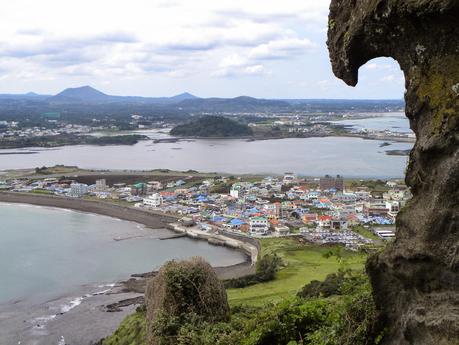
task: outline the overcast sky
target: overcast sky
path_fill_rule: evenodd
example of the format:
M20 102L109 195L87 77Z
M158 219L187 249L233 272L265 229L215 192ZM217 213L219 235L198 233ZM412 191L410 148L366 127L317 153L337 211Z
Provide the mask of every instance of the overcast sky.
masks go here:
M359 85L353 89L333 76L325 43L329 0L128 0L16 0L2 3L0 15L0 93L19 93L31 91L54 94L67 87L90 85L108 94L150 96L168 96L187 91L202 97L232 97L242 95L270 98L403 98L404 80L398 64L389 59L379 59L371 61L361 68Z

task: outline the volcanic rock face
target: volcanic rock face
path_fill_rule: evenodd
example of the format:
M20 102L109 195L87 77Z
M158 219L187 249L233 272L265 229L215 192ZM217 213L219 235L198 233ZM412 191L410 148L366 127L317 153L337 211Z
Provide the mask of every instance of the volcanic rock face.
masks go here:
M371 279L382 326L387 328L383 344L459 344L459 151L459 0L332 0L329 20L328 43L334 74L352 86L357 84L359 67L375 57L391 57L398 61L404 73L406 82L406 114L417 137L415 146L411 153L405 182L412 190L413 198L397 218L397 240L381 254L371 258L367 264L367 270Z

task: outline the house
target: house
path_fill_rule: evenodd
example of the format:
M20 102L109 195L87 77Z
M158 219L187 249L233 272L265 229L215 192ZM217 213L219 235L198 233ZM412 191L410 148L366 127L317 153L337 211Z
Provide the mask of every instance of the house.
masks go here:
M385 206L389 213L397 214L400 210L400 202L398 201L386 201Z
M235 189L231 188L230 192L230 196L236 199L240 198L239 197L239 189Z
M397 186L399 184L395 181L387 181L386 184L388 187L393 188Z
M97 179L96 182L95 187L96 191L101 192L106 190L107 188L106 180L104 179Z
M163 186L161 182L159 181L149 181L147 184L150 190L159 190L163 188Z
M386 208L386 204L378 201L373 201L375 202L368 202L363 205L363 213L364 213L366 217L383 216L387 215L389 210Z
M148 207L152 207L155 208L161 206L161 205L163 201L162 197L159 193L155 193L143 199L143 204Z
M360 223L359 219L356 214L352 213L350 214L348 214L346 218L349 227L350 226L355 226L359 224Z
M318 223L319 227L324 228L330 228L331 224L332 217L328 215L323 215L318 217Z
M344 188L344 181L342 176L338 175L337 174L336 178L327 175L323 178L320 178L319 184L320 186L320 190L322 191L334 189L334 190L343 192Z
M249 224L250 228L250 234L255 235L265 235L268 233L269 229L269 223L267 218L258 216L250 218Z
M318 215L315 213L305 213L304 215L303 213L302 219L304 224L307 224L315 222L318 220Z
M131 186L131 194L134 195L145 195L147 192L147 185L144 183L137 183Z
M395 221L396 217L399 212L401 208L401 202L399 201L395 201L391 200L393 201L386 201L386 209L388 210L388 214L389 218Z
M307 194L307 199L310 200L318 199L320 195L320 193L316 191L309 191Z
M292 184L296 182L296 177L294 173L288 172L284 174L283 180L283 184L288 185Z
M271 217L277 218L280 214L280 203L269 203L264 205L263 206L262 210L263 208L264 213Z
M87 184L77 183L72 183L70 186L70 190L69 195L73 197L81 197L86 194L88 193L88 186Z
M290 231L290 228L288 226L282 225L277 225L279 226L275 226L274 229L279 235L284 236L289 235Z
M235 230L239 230L240 229L242 225L246 224L245 221L242 220L237 218L234 218L228 223L231 229Z
M344 218L334 218L336 219L332 219L330 223L330 228L334 230L347 230L348 228L348 224L346 219Z

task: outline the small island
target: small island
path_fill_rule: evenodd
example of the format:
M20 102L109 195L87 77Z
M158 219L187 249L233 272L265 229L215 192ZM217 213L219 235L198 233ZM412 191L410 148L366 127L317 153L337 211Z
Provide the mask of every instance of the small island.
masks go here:
M192 120L192 121L174 127L170 132L171 135L186 137L209 138L248 137L253 135L252 129L247 125L225 117L219 116L204 116Z

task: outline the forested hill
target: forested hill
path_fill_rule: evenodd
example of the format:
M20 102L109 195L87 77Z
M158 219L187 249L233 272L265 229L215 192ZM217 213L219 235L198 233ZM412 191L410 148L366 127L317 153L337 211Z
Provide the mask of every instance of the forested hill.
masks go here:
M171 130L170 134L176 136L199 137L244 137L251 136L253 133L250 127L228 118L220 116L203 116L184 124L178 125Z

